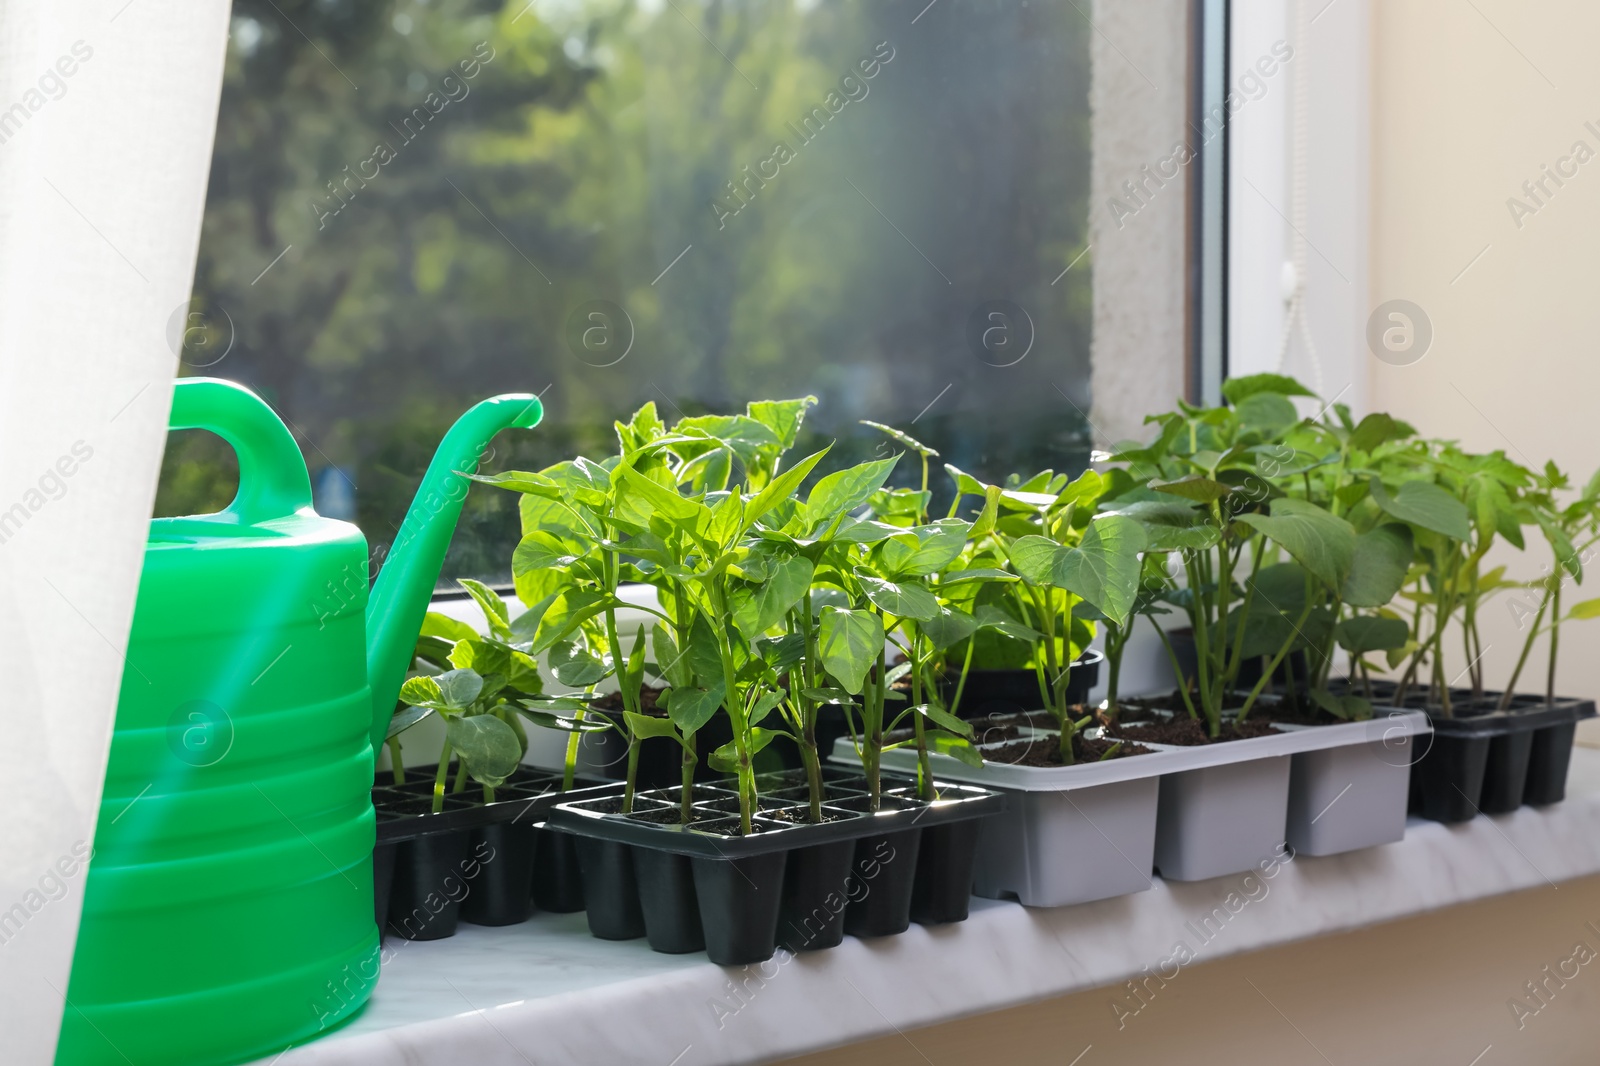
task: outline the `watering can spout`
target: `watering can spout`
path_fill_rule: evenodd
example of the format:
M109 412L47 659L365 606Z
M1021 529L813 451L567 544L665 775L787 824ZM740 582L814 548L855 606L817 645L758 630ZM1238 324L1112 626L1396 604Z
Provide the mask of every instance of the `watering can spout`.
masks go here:
M506 427L533 428L543 416L539 399L531 394L508 394L482 401L462 415L446 434L428 468L369 596L366 613L368 679L373 700L372 741L375 752L383 742L400 688L414 653L415 642L471 483L466 474L475 474L492 438Z

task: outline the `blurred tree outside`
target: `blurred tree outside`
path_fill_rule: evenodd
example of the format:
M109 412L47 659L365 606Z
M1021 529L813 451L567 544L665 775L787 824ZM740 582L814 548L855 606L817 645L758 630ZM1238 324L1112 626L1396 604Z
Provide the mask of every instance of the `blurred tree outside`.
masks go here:
M1091 274L1087 257L1089 26L1071 5L969 0L674 0L236 0L193 303L205 330L186 334L183 373L227 376L255 388L285 417L307 456L322 511L357 520L380 556L446 427L474 401L499 392L538 392L548 412L536 431L502 434L488 468L530 468L612 447L612 421L653 399L664 416L742 409L747 399L819 395L801 449L836 438L835 464L888 450L859 418L906 426L955 464L986 476L1086 463ZM225 446L205 433L182 433L170 439L157 513L193 513L225 505L237 475ZM518 527L513 497L474 488L443 575L505 580Z

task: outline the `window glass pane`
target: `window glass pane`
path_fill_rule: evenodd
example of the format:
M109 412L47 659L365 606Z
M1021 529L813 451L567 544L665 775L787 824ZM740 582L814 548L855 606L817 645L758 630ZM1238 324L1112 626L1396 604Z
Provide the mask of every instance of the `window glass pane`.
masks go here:
M191 320L182 355L187 372L234 377L261 392L290 423L309 461L320 511L358 521L375 548L391 539L439 436L471 402L501 391L536 391L547 403L545 424L499 437L489 468L530 468L612 447L612 421L653 400L664 416L742 410L747 400L817 395L800 450L837 438L836 464L891 450L861 419L897 424L979 475L1081 467L1086 460L1092 261L1088 256L1091 27L1075 4L1005 0L457 0L237 0ZM474 489L444 575L506 579L518 525L511 495ZM213 441L175 434L159 504L167 514L225 503L234 477Z

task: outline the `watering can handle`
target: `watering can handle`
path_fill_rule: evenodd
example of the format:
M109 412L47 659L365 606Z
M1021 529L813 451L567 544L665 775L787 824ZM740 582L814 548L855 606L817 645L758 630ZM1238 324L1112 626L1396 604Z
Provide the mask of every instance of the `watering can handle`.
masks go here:
M187 378L176 381L168 429L203 429L221 436L237 453L239 464L239 485L236 497L225 512L236 515L243 524L251 525L309 510L312 505L310 482L300 449L280 417L256 393L232 381L210 378Z

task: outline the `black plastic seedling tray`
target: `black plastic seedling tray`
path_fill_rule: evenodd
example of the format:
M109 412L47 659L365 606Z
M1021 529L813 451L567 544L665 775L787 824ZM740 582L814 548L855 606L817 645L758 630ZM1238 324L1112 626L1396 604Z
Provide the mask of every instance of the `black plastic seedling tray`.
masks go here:
M865 779L857 772L825 768L824 822L810 823L804 774L792 771L762 776L757 785L762 798L749 836L739 835L738 801L728 782L695 788L692 822L681 825L678 789L639 791L632 814L622 815L616 795L560 801L548 814L549 827L573 833L594 869L605 868L611 887L600 900L591 889L588 900L591 931L610 940L645 935L654 949L670 953L705 949L713 962L736 966L769 959L780 942L795 951L835 946L845 933L877 937L902 932L914 920L927 924L964 920L972 879L976 820L1005 810L1005 795L970 785L940 785L938 800L916 800L912 781L883 774L879 812L870 813Z
M453 935L459 921L489 926L515 924L528 919L534 906L557 912L583 910L583 890L574 837L543 828L544 816L559 801L621 792L621 784L581 780L573 791L561 793L561 774L524 766L497 791L494 803L482 804L478 785L461 794L447 793L441 812L431 812L432 776L419 777L398 786L379 780L371 791L377 818L377 840L374 857L375 917L380 929L410 939L437 939Z
M1412 811L1424 818L1447 823L1467 821L1479 814L1504 814L1522 805L1544 806L1562 801L1578 721L1597 715L1594 700L1561 698L1549 703L1540 695L1514 695L1507 710L1498 709L1502 693L1486 692L1474 700L1470 690L1451 689L1452 713L1448 718L1436 707L1424 707L1424 693L1409 694L1403 709L1426 709L1434 732L1431 745L1412 767ZM1390 682L1373 682L1373 700L1379 717L1392 702L1396 686ZM1352 691L1364 693L1364 687L1357 685Z

